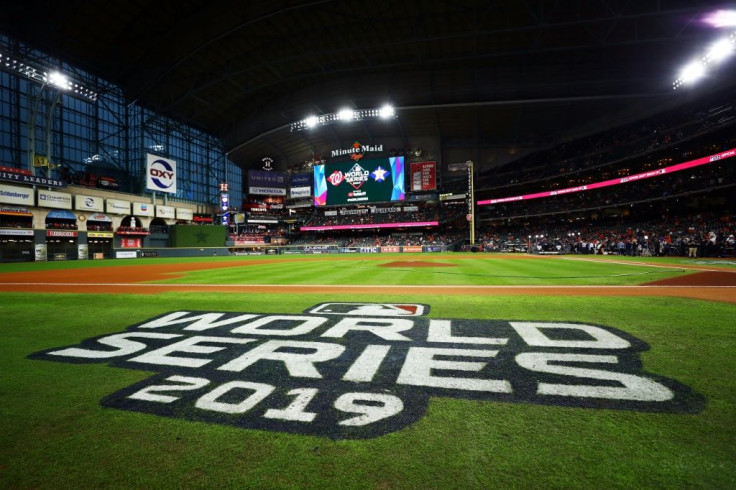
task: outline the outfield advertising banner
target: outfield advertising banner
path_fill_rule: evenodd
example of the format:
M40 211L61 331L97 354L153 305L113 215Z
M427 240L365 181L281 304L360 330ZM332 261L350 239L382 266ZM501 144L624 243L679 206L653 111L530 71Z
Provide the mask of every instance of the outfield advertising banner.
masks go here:
M159 218L168 218L172 219L175 218L175 209L173 206L155 205L155 216Z
M176 194L177 190L177 184L176 161L147 153L146 180L146 188L152 191Z
M38 206L43 207L72 210L72 194L51 191L38 190Z
M411 163L411 190L415 192L430 191L436 189L436 162L432 161L427 162L419 162Z
M125 201L113 199L106 199L106 212L113 214L130 214L131 210L131 204L129 201Z
M290 198L294 199L295 198L308 198L312 196L311 186L307 186L305 187L292 187L290 190Z
M132 202L133 210L133 215L138 216L154 217L154 205L146 203Z
M34 230L12 229L0 229L0 235L13 236L34 236Z
M176 208L176 219L185 220L189 220L189 221L193 220L193 212L191 209L183 208Z
M375 202L400 201L405 199L404 174L404 157L390 157L356 162L347 162L324 165L318 165L314 167L314 206L353 204Z
M11 204L34 206L35 202L34 196L32 188L12 186L3 184L0 184L0 203Z
M97 212L102 212L104 209L104 200L100 197L80 195L74 196L75 210Z
M19 183L31 185L36 185L48 187L65 187L66 183L63 181L46 177L30 175L24 173L19 169L4 167L0 167L0 181L5 181L15 183Z
M248 184L249 194L258 195L271 195L286 196L286 174L281 172L248 170Z
M312 174L308 173L301 174L295 174L291 176L290 181L290 187L304 187L311 186L312 182Z

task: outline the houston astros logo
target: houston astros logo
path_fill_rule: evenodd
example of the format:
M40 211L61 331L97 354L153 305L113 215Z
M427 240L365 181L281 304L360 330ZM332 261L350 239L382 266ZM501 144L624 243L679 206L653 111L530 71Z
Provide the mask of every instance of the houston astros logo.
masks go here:
M174 176L174 171L171 165L166 160L159 159L152 162L150 172L152 182L158 187L162 189L166 189L170 187L175 183Z
M424 416L431 397L456 398L502 403L528 403L589 408L684 413L699 413L705 406L705 398L677 381L645 372L638 354L650 346L626 333L610 327L580 323L426 318L430 306L413 304L322 303L299 314L172 311L130 327L126 331L85 340L81 344L31 354L30 358L75 363L108 363L112 366L159 372L152 377L102 399L103 406L247 428L321 436L336 439L374 438L406 427Z

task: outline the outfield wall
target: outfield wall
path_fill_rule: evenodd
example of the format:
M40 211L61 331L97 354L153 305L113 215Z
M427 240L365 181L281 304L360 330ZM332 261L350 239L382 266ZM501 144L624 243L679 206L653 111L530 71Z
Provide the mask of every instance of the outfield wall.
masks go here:
M116 249L112 252L112 258L123 259L127 258L184 257L196 257L242 255L307 255L330 254L377 253L428 253L453 251L453 248L445 246L402 246L380 247L350 247L314 245L304 246L263 246L241 247L196 247L162 248Z

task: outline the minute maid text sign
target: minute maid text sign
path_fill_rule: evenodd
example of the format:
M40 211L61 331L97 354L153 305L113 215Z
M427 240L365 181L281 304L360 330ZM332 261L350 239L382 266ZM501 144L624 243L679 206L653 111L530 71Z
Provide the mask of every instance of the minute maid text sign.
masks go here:
M177 193L177 187L176 161L164 158L151 154L147 154L146 178L147 185L147 189L153 191L171 193Z
M125 332L84 340L80 344L36 353L30 358L75 363L108 363L113 366L159 372L155 376L103 398L103 406L248 428L322 436L336 439L371 438L399 430L423 418L431 397L448 397L507 403L527 403L609 409L683 413L696 413L704 409L705 399L677 381L643 371L639 355L650 346L624 332L605 326L575 323L423 318L430 308L426 305L398 304L323 303L306 311L303 315L178 311L167 313L128 328Z

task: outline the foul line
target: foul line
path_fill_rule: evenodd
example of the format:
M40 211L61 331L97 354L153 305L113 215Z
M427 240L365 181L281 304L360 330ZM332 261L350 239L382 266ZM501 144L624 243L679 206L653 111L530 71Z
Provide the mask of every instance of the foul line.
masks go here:
M605 264L603 263L622 265L629 265L639 267L646 267L668 269L675 269L681 272L736 272L736 270L703 268L691 266L685 267L674 265L669 265L653 264L645 262L638 262L640 261L633 262L617 260L580 258L572 257L560 257L561 260L591 262L599 264Z

